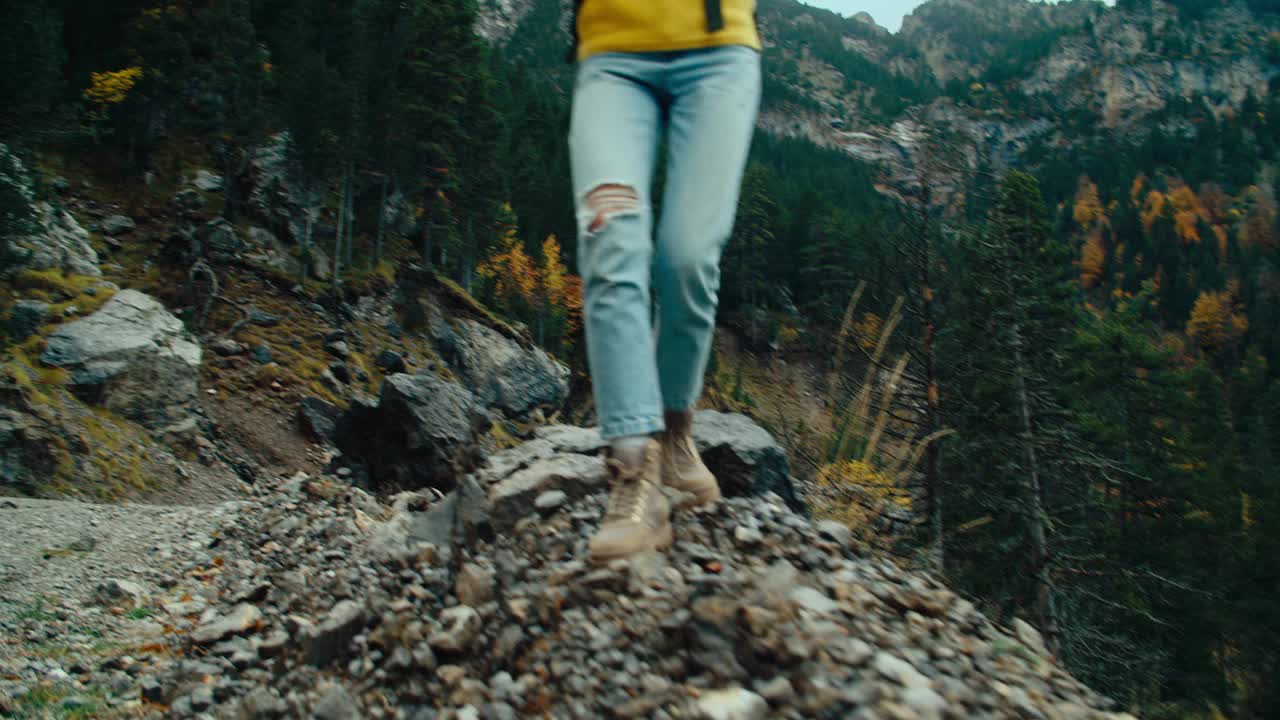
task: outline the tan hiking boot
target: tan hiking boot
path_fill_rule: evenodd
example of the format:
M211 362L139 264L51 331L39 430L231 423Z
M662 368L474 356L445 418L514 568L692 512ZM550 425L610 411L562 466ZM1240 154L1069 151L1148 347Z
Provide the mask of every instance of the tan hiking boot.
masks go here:
M589 544L590 561L595 564L603 564L650 550L664 550L672 546L673 532L670 520L670 504L662 491L660 478L661 448L657 441L651 439L645 447L608 459L607 464L613 478L607 509L599 529Z
M661 473L664 484L679 491L693 496L694 500L683 504L697 506L715 503L721 499L721 492L717 480L702 461L691 434L692 412L667 411L665 417L667 430L661 436Z

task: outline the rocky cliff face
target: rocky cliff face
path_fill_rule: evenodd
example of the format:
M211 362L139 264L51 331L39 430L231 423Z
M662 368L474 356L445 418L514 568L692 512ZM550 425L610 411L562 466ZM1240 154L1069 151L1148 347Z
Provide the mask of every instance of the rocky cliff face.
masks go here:
M1238 110L1248 95L1265 98L1270 81L1279 71L1269 53L1266 38L1276 25L1254 16L1243 5L1230 5L1210 13L1201 23L1183 24L1175 9L1161 2L1154 2L1150 13L1107 12L1098 14L1089 27L1061 38L1052 51L1018 82L1027 95L1054 96L1065 110L1081 110L1099 115L1109 127L1133 126L1178 99L1207 105L1221 117Z
M954 79L976 79L989 70L1011 44L1027 41L1044 34L1076 30L1102 9L1101 3L1094 0L1076 0L1053 4L1027 2L1023 0L931 0L904 18L900 36L911 46L919 50L936 79L942 84Z
M1124 11L1093 0L1073 0L1054 4L1021 0L929 0L905 19L901 32L891 35L868 17L847 18L791 0L759 0L759 16L766 49L767 90L759 127L776 135L805 138L819 145L844 148L857 159L883 165L887 171L883 187L891 193L910 189L919 173L918 160L926 127L943 127L966 145L971 169L981 160L998 170L1021 162L1023 152L1039 137L1066 144L1082 139L1063 122L1068 113L1077 118L1076 127L1130 134L1147 131L1150 117L1183 102L1210 107L1220 118L1237 111L1250 94L1263 98L1279 69L1268 37L1280 27L1275 18L1256 16L1241 2L1226 3L1195 22L1185 22L1177 9L1161 0L1154 0L1148 9ZM528 13L538 3L557 3L561 0L493 0L481 27L509 27L511 17L547 17L547 13ZM1174 132L1190 127L1176 117L1169 121Z

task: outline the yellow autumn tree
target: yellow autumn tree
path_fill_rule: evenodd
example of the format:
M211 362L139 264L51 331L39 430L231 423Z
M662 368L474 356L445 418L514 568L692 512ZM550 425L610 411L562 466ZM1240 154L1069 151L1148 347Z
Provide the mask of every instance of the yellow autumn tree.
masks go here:
M540 311L563 324L562 335L568 337L575 333L582 323L582 288L580 278L569 274L561 259L561 246L553 233L547 237L542 246L542 265L538 280L541 302Z
M1205 352L1211 352L1225 347L1239 339L1248 328L1247 317L1241 312L1237 312L1233 295L1229 290L1224 292L1205 291L1197 298L1186 327L1186 335Z
M117 105L123 102L142 77L143 73L142 68L134 66L117 71L97 72L91 73L91 86L84 91L85 96L99 105L105 107Z
M560 257L562 248L553 234L543 242L540 263L528 254L513 225L506 227L493 253L477 266L476 274L485 284L500 308L506 313L531 324L539 342L544 344L554 339L565 345L582 325L581 279L568 273Z
M1078 262L1081 284L1087 289L1092 289L1099 284L1107 258L1107 251L1103 240L1101 231L1096 229L1090 233L1081 248L1081 257Z
M495 251L476 268L476 275L490 284L491 291L500 304L510 313L519 315L536 304L535 292L539 284L539 273L533 261L525 250L513 224L506 227Z
M1136 207L1140 205L1140 201L1142 197L1142 193L1146 190L1147 181L1144 174L1140 174L1136 176L1131 185L1130 192L1130 202L1131 206Z
M1166 199L1163 193L1158 190L1152 189L1147 195L1143 203L1140 213L1140 220L1146 233L1150 234L1156 220L1163 212L1165 207Z
M1083 174L1079 179L1078 186L1074 201L1073 218L1080 227L1087 228L1097 223L1103 223L1107 221L1106 213L1101 203L1096 184Z
M1172 204L1174 210L1175 230L1180 243L1185 245L1199 243L1201 239L1199 227L1199 221L1206 216L1205 211L1194 191L1187 185L1180 183L1172 187L1167 201Z

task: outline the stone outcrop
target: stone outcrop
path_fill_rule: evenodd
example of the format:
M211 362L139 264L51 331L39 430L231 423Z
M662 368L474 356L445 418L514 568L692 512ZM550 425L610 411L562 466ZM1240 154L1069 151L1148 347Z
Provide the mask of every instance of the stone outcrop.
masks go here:
M302 476L256 485L254 501L217 531L221 572L211 573L202 554L156 599L175 650L158 656L114 704L124 710L149 702L165 704L171 718L284 716L296 717L571 718L902 718L1017 717L1127 719L1110 701L1077 682L1048 655L1031 625L1002 628L931 577L870 557L844 534L812 525L775 496L728 499L716 508L675 514L675 548L593 569L582 561L603 508L605 495L596 489L492 536L455 531L477 518L457 494L401 493L384 502L331 478ZM564 475L544 487L563 490L584 480ZM21 679L31 674L21 665L11 671ZM444 533L419 527L439 521Z
M378 399L356 398L337 422L333 442L343 453L342 463L364 474L370 485L382 489L453 488L464 474L474 468L479 459L479 438L489 425L489 420L472 393L458 384L446 381L429 372L414 375L398 374L388 377L383 384Z
M478 322L466 318L449 321L437 320L432 323L431 335L438 352L484 406L497 408L510 417L522 417L539 408L559 408L569 396L569 369L539 348L525 345Z
M153 297L134 290L122 290L92 315L60 327L49 336L46 349L40 357L42 364L69 369L72 389L82 399L152 428L164 427L187 417L183 405L196 397L202 354L201 348L188 337L182 322Z
M89 241L89 234L70 213L43 202L34 204L33 232L8 239L8 253L13 261L5 271L9 274L26 269L39 271L46 270L59 270L68 274L91 276L101 276L98 256Z

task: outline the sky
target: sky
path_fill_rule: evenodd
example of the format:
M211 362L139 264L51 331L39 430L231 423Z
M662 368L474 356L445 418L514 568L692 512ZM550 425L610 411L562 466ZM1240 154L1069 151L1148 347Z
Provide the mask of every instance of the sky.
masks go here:
M896 32L900 27L903 16L907 15L918 5L923 4L924 0L801 0L807 4L832 10L846 16L861 11L865 11L871 14L878 24ZM1115 4L1109 0L1108 4Z

